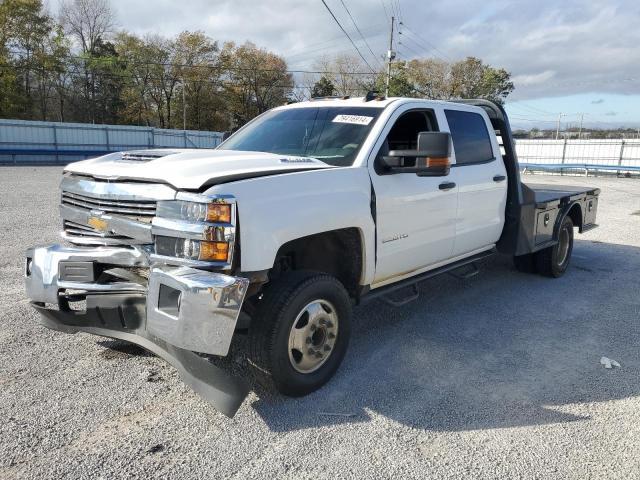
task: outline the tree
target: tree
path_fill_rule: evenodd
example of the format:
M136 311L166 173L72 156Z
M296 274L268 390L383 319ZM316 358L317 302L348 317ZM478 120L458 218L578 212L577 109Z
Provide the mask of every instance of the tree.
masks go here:
M192 32L184 31L177 37L175 47L175 61L179 65L180 77L179 93L178 97L187 128L198 129L219 127L226 124L222 111L224 107L224 101L221 97L220 70L219 49L217 43L202 32Z
M65 0L61 3L60 10L60 22L64 27L69 35L73 37L79 44L82 52L86 54L93 54L99 43L105 39L107 35L111 33L115 25L115 17L108 0Z
M59 120L64 119L65 98L68 92L61 87L66 87L68 76L67 72L68 68L67 58L69 54L69 47L68 42L60 26L54 26L49 34L44 38L41 48L35 51L33 64L34 76L36 81L34 98L37 99L37 107L40 119L47 120L52 117Z
M335 95L344 96L351 96L364 95L368 91L373 89L373 85L375 81L376 74L372 73L359 57L344 54L340 54L332 57L322 57L314 64L314 69L323 72L322 75L332 82L335 88Z
M313 86L311 96L314 97L328 97L334 95L335 87L333 83L327 77L323 75Z
M80 48L83 59L78 66L83 70L84 78L84 83L82 87L84 108L79 109L79 113L83 115L87 121L94 123L98 120L96 106L98 94L96 90L97 74L105 76L105 72L98 71L93 57L105 57L104 45L115 24L115 17L108 0L65 0L61 3L59 16L61 24L69 36L77 43Z
M389 96L394 97L411 97L416 96L416 88L415 86L409 77L408 66L407 62L402 61L398 62L394 62L391 67L391 75L389 83ZM376 77L375 87L371 89L384 94L386 88L387 72L382 72Z
M153 72L153 67L150 62L154 59L152 50L141 37L125 32L121 32L115 38L115 49L123 63L124 71L123 76L128 79L122 91L123 107L121 113L123 122L140 125L153 125L155 116L151 104L150 94L151 86L151 79Z
M14 116L18 110L19 96L19 84L17 76L18 71L11 62L11 57L9 47L9 43L11 39L11 15L8 1L0 4L0 60L2 67L0 67L0 115L4 117L10 116Z
M409 80L412 84L416 95L427 98L436 99L448 99L451 95L451 90L449 84L449 75L450 65L444 61L433 59L415 59L408 62L406 68L406 74Z
M53 28L52 18L44 11L42 0L6 0L0 4L0 19L3 28L0 40L4 58L6 62L14 66L15 71L3 78L4 82L8 81L5 104L10 103L18 116L29 118L34 115L34 107L40 104L36 96L38 85L34 85L34 71L37 72L46 55L44 51L47 39Z
M221 52L221 64L226 72L224 80L224 88L227 99L227 108L234 126L240 126L269 109L282 104L286 102L292 93L293 85L293 79L291 74L287 72L287 66L285 60L275 54L259 48L248 42L238 47L233 43L226 43Z

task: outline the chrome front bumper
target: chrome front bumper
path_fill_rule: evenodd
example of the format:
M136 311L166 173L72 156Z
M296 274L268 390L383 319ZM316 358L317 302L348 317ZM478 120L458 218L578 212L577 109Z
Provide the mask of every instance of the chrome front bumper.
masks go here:
M25 277L27 295L36 309L42 314L46 327L70 333L79 331L126 340L141 345L162 357L178 369L186 383L226 414L232 416L246 395L247 389L195 352L223 356L227 355L240 311L249 283L248 279L190 268L159 265L150 266L148 285L127 281L100 283L96 281L69 281L69 273L62 273L61 264L74 266L93 261L97 267L149 267L148 255L136 248L110 247L80 248L54 245L28 249L26 254ZM67 299L86 298L86 310L80 311L70 309Z
M146 321L144 326L149 333L177 347L202 353L225 356L228 352L242 304L249 283L248 279L194 269L189 267L151 266L148 286L128 281L105 283L70 281L59 277L61 262L92 262L120 267L147 266L146 255L137 249L114 247L80 248L53 245L28 249L25 270L27 295L32 302L59 305L59 295L67 290L92 294L118 294L131 293L146 294Z

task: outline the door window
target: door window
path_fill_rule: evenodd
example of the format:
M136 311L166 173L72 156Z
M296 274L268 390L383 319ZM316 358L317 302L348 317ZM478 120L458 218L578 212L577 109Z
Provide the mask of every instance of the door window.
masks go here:
M479 114L475 113L455 110L445 110L445 114L448 122L455 151L456 161L456 165L465 165L478 163L482 163L494 160L494 155L490 138L484 118Z
M434 113L429 110L412 110L403 114L398 118L389 132L376 157L375 167L376 173L380 174L383 170L379 160L382 156L387 155L390 150L417 150L417 137L420 132L431 131L437 131L437 124ZM405 158L405 165L409 166L411 162L415 162L415 158Z

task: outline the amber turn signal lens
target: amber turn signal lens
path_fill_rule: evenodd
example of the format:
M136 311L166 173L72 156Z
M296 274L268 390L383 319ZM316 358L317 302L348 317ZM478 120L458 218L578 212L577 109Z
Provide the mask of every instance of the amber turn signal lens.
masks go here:
M426 166L430 168L441 167L448 167L450 163L450 161L448 157L427 157L426 160Z
M207 205L207 216L206 220L209 222L231 223L231 205L229 204L211 203Z
M228 258L229 248L228 242L218 242L200 241L200 247L199 260L204 261L222 261L226 262Z

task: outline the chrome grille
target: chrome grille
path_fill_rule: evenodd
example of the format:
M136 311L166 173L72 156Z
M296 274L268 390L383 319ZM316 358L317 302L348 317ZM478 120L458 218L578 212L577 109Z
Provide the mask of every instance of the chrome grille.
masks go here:
M167 185L132 181L107 181L66 173L61 184L61 214L63 222L62 237L75 244L88 245L149 245L153 243L151 224L156 214L157 202L161 200L171 200L175 198L176 191Z
M108 214L112 214L129 218L139 222L150 223L156 212L156 201L143 201L139 200L133 201L119 199L115 200L94 197L63 191L62 194L62 204L82 208L89 210L98 210Z
M89 237L93 237L97 239L107 238L125 240L131 240L131 238L126 236L121 235L107 234L99 231L89 226L73 222L68 220L64 220L63 225L64 231L68 237L76 238Z

